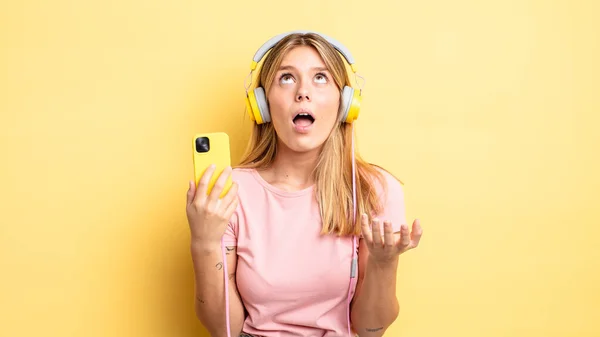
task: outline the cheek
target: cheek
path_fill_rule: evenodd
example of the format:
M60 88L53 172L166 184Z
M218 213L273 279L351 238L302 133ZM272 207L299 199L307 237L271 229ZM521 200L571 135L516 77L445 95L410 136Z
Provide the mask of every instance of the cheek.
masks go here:
M325 113L328 119L336 119L338 115L340 102L340 97L337 91L332 91L321 96L321 98L319 101L319 106L321 111Z
M289 122L289 102L285 99L284 95L279 94L275 94L268 100L269 112L271 117L271 121L275 129L278 134L282 135L286 133L288 128L287 125Z
M272 117L275 116L279 117L281 115L285 112L285 107L286 103L284 97L283 99L283 95L274 94L268 99L268 103L269 111Z

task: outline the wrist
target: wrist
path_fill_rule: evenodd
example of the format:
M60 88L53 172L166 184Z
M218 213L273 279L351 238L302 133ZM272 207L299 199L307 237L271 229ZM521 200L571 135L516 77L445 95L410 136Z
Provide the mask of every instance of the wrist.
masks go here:
M397 256L384 260L380 260L376 259L371 256L369 256L367 265L373 266L375 268L382 271L391 271L395 272L397 269L398 264L399 260L399 257Z
M219 241L209 241L197 239L192 239L190 244L192 251L197 252L209 253L214 252L220 252L221 250L221 242Z

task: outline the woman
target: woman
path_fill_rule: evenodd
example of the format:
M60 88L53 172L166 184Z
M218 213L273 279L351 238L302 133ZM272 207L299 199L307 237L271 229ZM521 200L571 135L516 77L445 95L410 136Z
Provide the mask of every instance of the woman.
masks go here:
M228 168L220 176L212 192L207 197L206 186L215 169L208 169L197 186L191 180L187 196L187 214L192 237L191 247L195 276L195 309L198 318L213 336L259 336L276 337L299 336L382 336L398 315L399 305L396 296L396 275L399 255L417 246L422 233L418 220L413 221L411 233L405 221L404 198L401 183L385 170L365 162L354 152L350 111L357 108L348 95L349 79L340 52L351 61L348 51L332 39L311 32L297 32L276 37L260 49L253 65L270 49L258 76L258 87L264 90L266 102L247 106L255 123L248 150L237 169ZM224 182L231 175L234 184L223 199L218 198ZM356 253L358 257L357 272L354 264ZM228 276L223 278L224 267Z

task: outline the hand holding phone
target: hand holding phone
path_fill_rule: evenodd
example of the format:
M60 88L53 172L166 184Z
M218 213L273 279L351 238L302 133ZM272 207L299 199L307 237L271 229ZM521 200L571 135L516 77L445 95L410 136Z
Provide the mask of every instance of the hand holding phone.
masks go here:
M223 133L195 135L194 139L194 162L195 180L191 181L187 194L187 200L186 211L193 241L209 245L218 245L225 231L226 227L238 204L237 191L237 184L232 182L229 152L229 144L227 135Z
M202 176L210 165L215 165L214 174L211 176L206 193L210 194L219 176L226 167L230 167L230 146L228 134L221 132L216 133L196 134L193 141L193 157L195 181L197 187ZM232 182L229 176L225 183L223 190L220 194L220 198L224 197L231 187Z

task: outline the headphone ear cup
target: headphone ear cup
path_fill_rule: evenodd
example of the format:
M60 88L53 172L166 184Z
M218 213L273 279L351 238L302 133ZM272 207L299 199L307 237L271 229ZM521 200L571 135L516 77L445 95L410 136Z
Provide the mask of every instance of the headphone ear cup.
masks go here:
M246 108L251 120L256 122L257 124L261 124L266 123L271 121L265 94L263 87L259 87L249 92L248 92L246 100Z
M254 89L254 94L256 103L258 110L254 115L261 118L259 123L257 117L257 123L260 124L271 122L270 114L264 90L262 87L257 87L259 88Z
M246 99L246 111L248 112L249 118L253 121L257 122L256 121L255 111L259 109L258 108L256 104L256 102L253 91L249 91L251 92L247 92Z
M357 119L359 114L361 99L360 92L356 91L351 87L345 86L342 92L342 103L340 107L341 115L341 120L346 123L351 123Z

